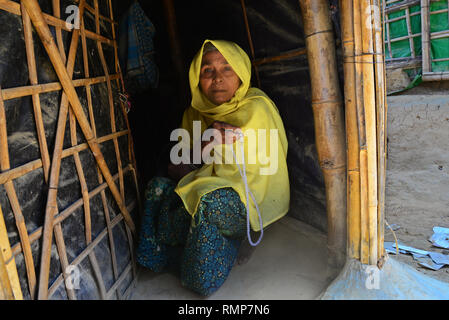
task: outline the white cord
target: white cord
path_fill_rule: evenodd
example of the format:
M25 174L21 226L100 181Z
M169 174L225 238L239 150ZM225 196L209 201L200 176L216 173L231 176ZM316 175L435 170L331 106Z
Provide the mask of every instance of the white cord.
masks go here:
M263 237L263 225L261 216L260 211L255 198L249 187L247 179L244 152L244 137L243 132L239 131L237 132L238 138L236 142L241 142L240 143L241 147L242 161L242 169L237 160L236 154L232 148L234 158L245 186L245 190L247 203L247 234L248 240L251 246L257 246L261 241ZM251 238L250 231L249 205L249 196L250 194L255 206L258 214L260 226L261 233L259 239L254 243Z

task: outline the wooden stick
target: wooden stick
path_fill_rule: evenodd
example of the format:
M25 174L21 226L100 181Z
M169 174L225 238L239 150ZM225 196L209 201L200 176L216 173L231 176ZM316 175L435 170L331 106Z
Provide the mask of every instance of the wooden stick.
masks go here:
M114 105L112 94L112 89L109 77L109 73L108 69L104 55L101 43L97 41L97 46L104 73L107 79L106 84L107 84L109 107L110 105L110 121L112 133L116 132L115 116ZM122 198L122 201L125 201L124 194L124 187L123 174L121 171L122 166L120 154L118 145L118 141L115 137L113 140L114 145L119 176L119 182L120 190ZM98 0L94 0L95 13L96 21L96 30L98 34L100 32L99 17L99 9Z
M117 139L114 139L114 144L118 167L119 179L120 184L120 188L123 200L125 203L124 185L124 181L122 169L122 165L118 143ZM115 132L116 130L115 120L114 107L112 96L112 89L110 81L108 81L107 84L110 104L111 124L112 131ZM107 65L105 61L101 43L97 42L99 49L100 56L105 74L109 76ZM134 251L131 244L130 249L132 270L135 278L136 276L136 268L134 255ZM115 68L115 72L119 72L119 62L118 57L117 46L114 47ZM127 233L128 243L132 244L133 240L132 236L127 225L125 223L125 228ZM108 0L110 15L111 19L113 20L112 4L111 0ZM99 16L98 0L95 0L94 4L96 13ZM114 25L111 25L112 28L113 38L115 41L115 32ZM137 193L139 208L141 208L140 199L140 195ZM126 112L123 112L123 115L127 122L127 116ZM120 292L117 289L117 295L121 296ZM129 140L128 146L131 147L131 144ZM99 30L99 23L97 26ZM133 169L133 174L135 171Z
M243 15L245 26L247 33L248 41L250 48L252 59L254 62L255 60L255 52L251 34L246 7L245 0L241 0L241 4L243 13ZM259 72L257 66L258 65L254 65L257 83L257 84L260 89L261 85L261 84Z
M28 163L10 170L5 171L0 174L0 184L5 184L6 182L11 181L31 172L42 167L42 159L38 159ZM73 147L69 148L62 151L61 159L71 156L76 152L80 152L89 148L88 143L83 143ZM113 139L113 137L119 137L128 134L128 130L124 130L126 131L121 131L114 134L110 134L106 136L97 139L97 143L101 144L102 143Z
M58 91L62 89L61 83L57 82L51 82L53 83L31 85L12 88L3 89L1 92L4 101L31 95L44 93ZM100 77L80 79L73 80L74 87L86 86L106 82L106 76L98 76ZM110 76L110 80L115 80L120 78L120 74L115 74Z
M56 29L56 39L60 54L62 59L65 64L66 61L66 56L63 44L61 28L60 26L56 26L55 31ZM53 16L59 19L60 19L60 0L52 0L53 14Z
M409 42L411 53L411 57L413 58L416 56L415 53L414 41L413 41L411 24L409 8L407 8L405 9L406 15L406 19L407 29L409 37Z
M270 57L254 60L252 65L257 66L264 64L270 63L283 60L292 58L298 56L307 54L307 50L306 48L302 48L300 49L284 53L273 57Z
M34 299L34 297L36 286L36 277L34 264L31 247L25 222L15 190L13 183L10 181L4 184L5 189L13 212L23 250L27 274L29 288L31 299ZM3 101L0 96L0 170L5 171L10 169L10 164L8 146L7 138L6 115Z
M110 289L107 294L107 299L110 299L115 291L117 290L118 292L118 287L123 281L126 277L132 270L132 262L130 262L122 273L118 279L113 285Z
M54 227L55 239L62 271L63 278L65 279L65 284L67 295L70 300L77 300L77 298L74 289L68 285L70 282L68 270L69 264L67 256L65 244L62 229L60 224L56 224Z
M423 73L423 81L444 81L449 80L449 72L438 72L440 73L433 72L429 72L427 73Z
M133 141L132 137L131 130L127 114L124 107L123 102L119 100L123 116L125 120L127 128L130 134L128 136L128 146L129 160L133 165L133 174L135 185L137 192L137 196L138 202L139 212L142 212L142 205L141 201L137 176L137 166L134 152ZM121 75L120 63L119 63L115 32L115 27L112 23L112 29L113 37L115 45L114 47L115 49L114 54L115 52L115 72ZM112 7L112 0L108 0L110 14L110 18L113 22L114 18ZM123 79L121 76L122 82L122 91L126 90L124 89ZM119 89L120 85L119 80L117 78L117 86ZM136 273L135 267L133 270L134 274Z
M43 165L45 182L48 183L50 164L50 159L42 116L39 94L33 94L32 97L35 120L37 132L40 151ZM31 25L30 19L25 9L22 4L21 9L24 35L27 57L27 61L29 72L29 77L31 85L37 85L38 81L35 57Z
M405 9L418 4L420 3L420 0L410 0L406 1L403 1L399 3L393 5L385 9L387 14ZM385 3L388 4L388 3L389 2Z
M6 227L2 210L0 205L0 259L4 262L6 275L2 275L2 281L3 285L0 284L0 288L3 287L8 286L12 289L10 294L7 287L3 299L9 298L17 300L22 300L23 296L14 257L12 253Z
M340 0L341 13L342 39L344 59L344 82L346 114L346 131L347 153L347 194L348 248L348 257L354 259L360 260L360 189L359 142L357 122L356 93L355 83L354 44L353 5L352 1Z

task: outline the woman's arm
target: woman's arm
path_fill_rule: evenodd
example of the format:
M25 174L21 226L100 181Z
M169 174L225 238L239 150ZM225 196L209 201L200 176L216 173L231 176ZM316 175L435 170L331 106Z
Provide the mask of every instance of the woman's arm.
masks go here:
M228 123L220 121L214 121L209 127L208 129L215 129L214 139L210 141L201 141L201 153L207 145L213 142L219 144L231 144L235 142L237 138L237 134L234 133L234 131L241 128L232 125ZM186 164L182 163L177 165L170 163L168 166L168 173L171 178L178 181L190 172L195 170L201 167L201 165L190 164L192 163ZM193 159L192 154L189 160ZM228 134L228 138L226 138L226 133Z

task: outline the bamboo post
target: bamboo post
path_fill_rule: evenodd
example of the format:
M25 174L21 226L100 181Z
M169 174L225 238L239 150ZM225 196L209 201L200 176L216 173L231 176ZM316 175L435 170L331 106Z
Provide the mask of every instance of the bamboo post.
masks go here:
M377 171L378 175L377 182L378 183L377 190L378 201L377 214L377 252L379 261L384 255L384 223L385 197L386 175L386 114L387 116L386 107L386 75L384 45L384 37L382 25L382 17L380 13L381 3L377 0L373 0L374 5L380 9L373 11L374 49L374 58L376 101L377 135Z
M328 4L327 0L300 0L302 14L307 47L312 94L312 104L314 116L316 143L320 165L323 172L326 189L326 200L328 220L328 235L329 265L333 267L340 267L345 263L346 241L346 163L343 106L338 80L338 75L332 26L330 19Z
M347 250L348 248L348 257L359 260L360 258L360 193L359 138L357 120L357 109L356 86L353 86L356 82L354 40L353 9L353 1L340 0L340 12L342 31L342 41L344 60L344 84L346 113L345 117L346 123L347 162L347 219L348 241Z
M423 74L426 73L431 72L431 64L430 41L430 20L429 22L430 14L430 0L421 0L421 8L422 38L422 70Z
M366 137L365 122L363 88L363 75L361 59L362 53L362 38L361 27L362 21L360 7L360 0L353 0L353 7L354 35L354 58L356 78L355 79L356 103L359 140L359 148L360 152L359 156L360 184L360 234L361 238L360 243L360 261L364 264L369 264L369 239L368 216L367 182L367 170Z
M367 159L368 181L367 189L368 193L368 207L369 245L369 263L373 265L377 264L377 172L377 150L376 115L376 94L375 89L373 40L372 9L370 0L361 0L362 25L362 57L363 83L364 104L367 151Z
M380 12L380 0L353 0L352 5L341 0L343 28L350 35L346 36L350 40L351 32L351 18L354 24L352 29L354 42L353 59L353 66L347 64L345 72L345 84L348 88L346 95L347 134L348 144L355 142L352 136L354 131L358 131L359 173L359 194L360 216L353 215L352 211L348 211L349 247L349 257L360 260L362 264L376 265L381 267L384 254L384 214L385 194L386 158L386 101L384 37ZM357 149L355 145L348 146L348 177L355 175L351 171L352 163L356 164L357 154ZM348 207L355 210L351 202L358 203L353 197L352 190L348 192ZM346 58L346 50L351 51L350 42L344 41L343 45ZM355 108L351 104L355 100ZM352 84L356 89L349 88ZM355 77L351 78L354 71Z

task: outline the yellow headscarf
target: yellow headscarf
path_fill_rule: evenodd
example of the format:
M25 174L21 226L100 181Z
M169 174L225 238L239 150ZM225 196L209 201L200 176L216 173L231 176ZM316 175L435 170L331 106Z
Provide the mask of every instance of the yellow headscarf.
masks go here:
M289 208L290 192L286 158L288 145L282 121L277 108L272 100L263 92L256 88L250 88L251 70L251 63L246 53L236 43L220 40L206 40L200 50L194 58L190 67L189 78L192 96L192 105L185 111L181 126L193 136L193 121L201 121L201 133L209 127L215 120L222 121L241 128L243 132L249 129L255 130L256 134L258 129L265 129L267 133L265 150L269 150L269 154L276 151L270 149L270 129L278 129L277 171L271 175L260 175L260 169L268 168L269 164L261 164L257 156L256 163L248 164L249 155L254 155L261 152L254 143L248 145L248 137L245 136L245 156L248 184L257 202L261 215L264 227L279 219L286 214ZM205 164L200 168L188 174L180 180L175 190L182 200L188 212L193 216L203 195L220 188L231 187L238 193L242 202L247 205L245 187L236 164L226 164L224 160L222 164L217 163ZM202 93L199 86L199 79L204 47L208 42L214 45L224 57L239 77L242 83L231 100L218 106L209 101ZM254 204L250 197L250 220L251 228L255 231L260 231L259 218ZM233 147L239 155L238 149L235 142Z

